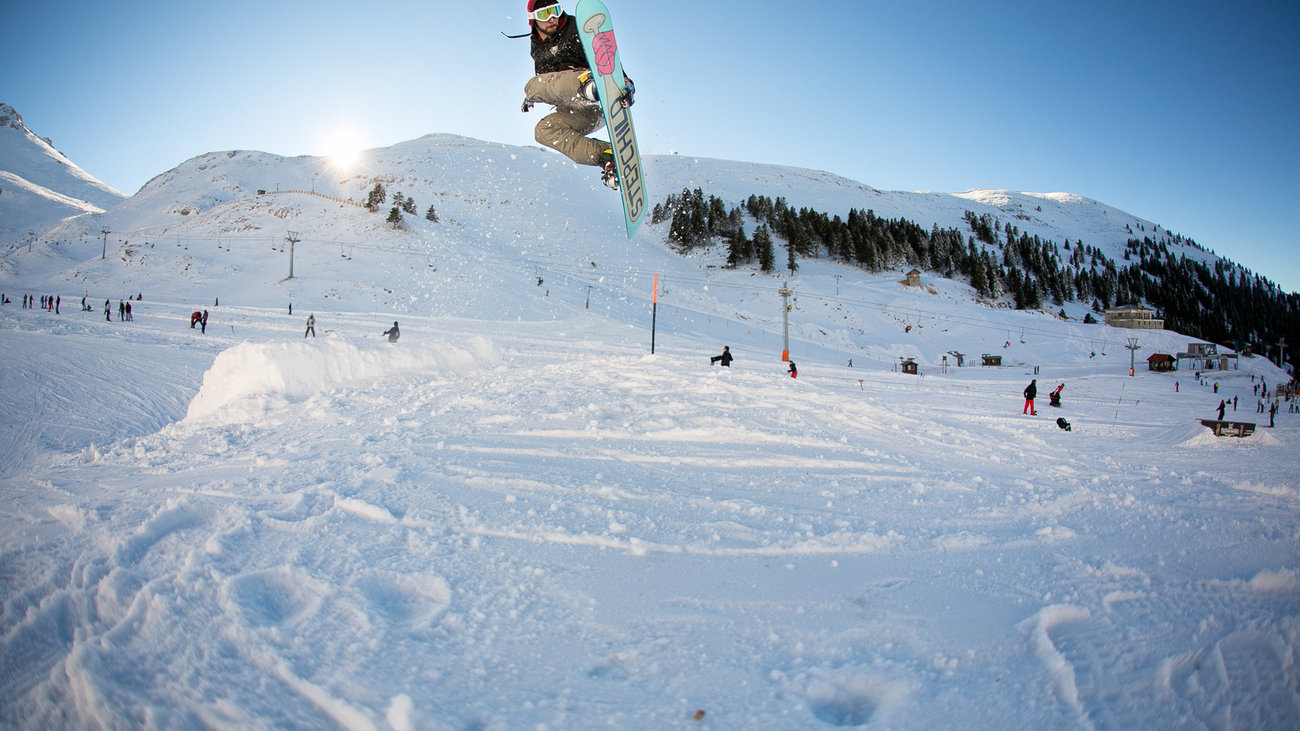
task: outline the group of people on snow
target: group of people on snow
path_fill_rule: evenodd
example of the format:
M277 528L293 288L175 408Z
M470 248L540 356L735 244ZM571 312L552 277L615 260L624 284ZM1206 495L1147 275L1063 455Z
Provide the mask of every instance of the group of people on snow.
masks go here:
M40 309L56 314L61 314L61 295L43 295L39 296L24 294L21 301L22 309ZM138 295L119 300L118 309L119 321L129 322L134 320L131 302L137 299L142 300L142 295ZM110 322L112 308L111 299L106 299L104 306L105 320ZM89 295L83 295L81 302L81 311L88 312L94 310L87 301ZM0 293L0 304L9 304L13 300Z
M734 359L730 351L729 346L724 346L721 353L710 358L711 365L716 365L720 364L725 367L729 367ZM798 373L797 366L794 361L789 361L787 371L791 378L797 378Z
M1032 379L1029 385L1024 389L1023 394L1025 398L1025 404L1021 414L1036 415L1035 402L1037 394L1037 390L1036 379ZM1061 394L1065 384L1062 383L1049 393L1049 405L1053 407L1061 407Z

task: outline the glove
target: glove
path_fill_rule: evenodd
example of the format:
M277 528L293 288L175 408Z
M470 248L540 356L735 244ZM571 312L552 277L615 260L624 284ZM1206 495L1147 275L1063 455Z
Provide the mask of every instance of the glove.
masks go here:
M624 75L625 83L624 91L620 95L618 101L623 108L630 108L634 102L635 86L632 80Z
M531 111L534 105L534 103L526 99L525 99L521 106L521 110L523 113L527 113Z

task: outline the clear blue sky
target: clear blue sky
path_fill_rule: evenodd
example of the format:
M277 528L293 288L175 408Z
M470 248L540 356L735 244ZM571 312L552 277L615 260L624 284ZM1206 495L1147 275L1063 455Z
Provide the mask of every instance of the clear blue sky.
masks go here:
M1292 220L1300 195L1300 2L1096 1L1086 3L928 0L789 3L724 0L609 0L628 72L638 84L637 125L644 151L795 165L834 172L882 189L955 192L975 188L1077 193L1164 225L1271 279L1289 291L1300 291L1300 225ZM0 13L0 101L14 105L31 127L92 174L130 195L156 174L204 152L246 148L284 155L329 153L342 133L364 147L386 146L436 131L513 144L530 144L538 112L521 114L522 85L531 73L527 40L507 40L498 31L525 32L524 0L337 2L51 2L5 4Z

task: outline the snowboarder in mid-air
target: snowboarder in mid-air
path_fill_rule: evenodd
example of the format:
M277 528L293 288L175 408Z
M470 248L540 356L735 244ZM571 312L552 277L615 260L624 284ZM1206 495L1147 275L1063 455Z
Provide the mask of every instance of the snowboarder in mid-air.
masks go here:
M585 136L604 126L605 122L596 88L596 84L581 42L575 18L567 13L556 0L528 0L527 7L530 26L531 50L536 75L526 83L522 111L529 112L536 103L550 104L556 109L535 126L536 141L565 155L578 164L601 167L603 183L617 191L619 182L611 143ZM635 88L631 80L624 76L625 87L617 102L625 108L632 106Z

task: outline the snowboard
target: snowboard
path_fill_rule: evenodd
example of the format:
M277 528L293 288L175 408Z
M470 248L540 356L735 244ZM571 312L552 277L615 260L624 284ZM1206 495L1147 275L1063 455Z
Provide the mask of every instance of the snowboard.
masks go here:
M604 3L599 0L579 0L574 13L580 38L591 70L596 76L597 93L611 141L625 217L627 236L631 237L643 219L647 208L647 197L638 146L630 110L617 102L624 89L624 77L622 64L610 14Z

